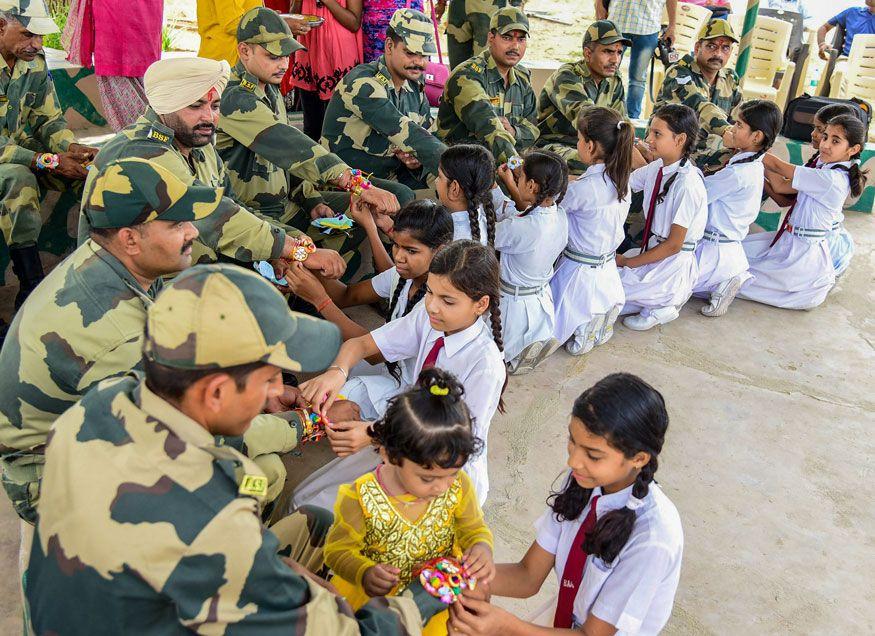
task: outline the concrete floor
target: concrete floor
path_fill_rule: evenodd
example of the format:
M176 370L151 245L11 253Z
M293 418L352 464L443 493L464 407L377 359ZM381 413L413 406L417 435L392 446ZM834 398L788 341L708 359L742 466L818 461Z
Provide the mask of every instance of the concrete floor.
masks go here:
M672 419L657 478L680 511L686 540L682 578L667 634L776 634L875 633L875 513L869 480L875 477L875 397L875 318L872 311L875 231L872 217L854 214L846 222L858 245L852 267L822 307L812 312L783 311L739 300L727 316L713 321L698 315L699 301L691 301L676 322L643 334L619 327L612 342L580 359L561 352L531 376L513 378L505 398L509 411L492 422L489 459L492 486L486 516L497 537L497 560L519 559L533 540L532 523L542 511L549 488L565 463L565 427L572 400L586 387L608 373L622 370L638 374L664 392ZM0 505L0 599L0 634L14 634L20 629L16 578L17 521L5 497ZM525 616L554 594L557 586L551 579L537 599L502 604ZM307 452L307 464L317 459L318 450Z

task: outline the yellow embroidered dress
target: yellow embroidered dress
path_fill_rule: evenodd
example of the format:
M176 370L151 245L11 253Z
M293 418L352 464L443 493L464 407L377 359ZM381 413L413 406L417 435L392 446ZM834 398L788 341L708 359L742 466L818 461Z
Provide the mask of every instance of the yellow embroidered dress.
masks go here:
M410 581L415 567L432 558L451 555L459 556L475 544L481 542L493 545L492 533L485 524L482 511L469 477L461 470L452 485L443 495L430 500L422 512L423 504L416 505L416 498L409 495L391 496L384 491L373 472L365 474L353 483L341 486L335 506L335 521L328 534L324 550L325 562L336 575L331 581L356 610L367 602L368 598L361 585L366 569L381 563L400 568L398 589L403 589ZM446 634L446 611L431 619L424 634ZM411 513L419 515L411 519Z

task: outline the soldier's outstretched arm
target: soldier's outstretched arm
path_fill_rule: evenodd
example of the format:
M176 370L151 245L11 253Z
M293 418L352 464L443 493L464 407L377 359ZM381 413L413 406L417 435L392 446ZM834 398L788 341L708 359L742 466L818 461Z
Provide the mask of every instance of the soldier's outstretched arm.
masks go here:
M357 634L395 636L420 633L422 622L446 607L439 600L427 594L418 583L398 597L372 600L354 615L347 602L294 571L282 561L277 552L279 545L275 535L262 526L251 504L241 497L232 501L207 522L168 577L162 593L174 600L181 624L200 634L232 633L241 635L274 633L352 635Z
M277 259L284 255L288 235L285 229L277 224L269 222L266 218L260 218L227 197L223 197L220 204L213 213L194 222L200 233L199 240L212 249L226 256L246 262Z
M516 148L520 150L526 149L532 146L539 136L540 132L537 126L537 101L533 91L529 90L524 97L524 110L521 116L512 116L508 119L516 131Z
M480 83L462 73L454 73L449 79L445 88L444 99L451 101L454 111L474 137L489 147L498 163L504 163L511 157L516 155L515 140L505 129L500 118L492 107L489 97Z
M36 76L35 89L36 97L28 115L27 123L33 136L52 152L57 153L66 152L71 144L75 142L75 137L69 129L65 118L61 109L54 89L54 85L50 77L44 59L37 57L42 63L43 68L34 72Z
M290 172L301 179L322 185L328 184L341 176L349 167L342 160L308 137L301 131L286 122L280 121L270 107L250 92L242 90L222 99L219 127L230 136L256 154L270 162Z
M350 87L340 95L344 106L352 113L363 120L374 130L388 138L391 143L406 152L413 153L423 165L427 174L437 174L439 159L446 147L437 137L397 108L390 100L385 86L372 77L362 77L353 81Z

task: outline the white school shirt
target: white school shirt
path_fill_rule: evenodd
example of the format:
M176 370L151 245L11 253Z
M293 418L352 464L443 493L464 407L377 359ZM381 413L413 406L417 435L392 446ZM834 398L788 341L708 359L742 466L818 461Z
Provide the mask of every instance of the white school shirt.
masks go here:
M403 315L407 307L409 292L413 281L409 279L402 280L395 267L392 267L371 278L372 287L375 293L382 298L390 300L394 294L398 285L403 282L403 287L398 300L397 304L387 322L395 319Z
M605 164L594 164L578 179L570 183L562 204L568 216L568 247L578 252L594 256L605 255L615 251L625 238L624 224L628 215L632 195L628 189L624 201L619 201L615 186L605 173Z
M751 152L742 152L733 156L725 167L714 174L704 178L708 201L708 217L706 229L716 232L733 241L740 241L748 234L749 226L756 220L761 208L764 177L764 168L761 157L751 162L739 163L743 160L756 154Z
M568 237L568 222L565 210L561 206L554 205L536 208L524 216L515 216L502 221L496 225L495 249L501 253L500 266L500 279L508 284L521 287L535 287L547 284L553 273L553 264L566 246Z
M582 625L590 613L614 626L619 636L636 634L642 636L659 634L670 617L680 575L683 547L683 533L680 518L674 505L655 483L651 483L642 507L637 510L632 532L626 544L612 563L606 563L591 554L587 557L583 578L573 605L573 623L575 627ZM538 545L555 557L554 569L561 585L565 564L578 532L590 509L589 503L576 520L558 521L549 507L535 523ZM616 493L601 496L601 488L594 488L592 495L599 495L596 513L598 520L610 511L625 507L632 490L631 486Z
M472 240L471 228L468 210L451 213L454 228L453 237L453 241L465 239ZM478 208L478 220L480 228L480 242L484 245L488 244L486 219L485 212L481 205Z
M796 167L791 186L798 191L797 200L790 219L792 226L800 228L830 230L833 223L841 219L843 206L850 192L850 183L847 171L832 167L841 165L849 168L853 162L836 162L822 165L818 168Z
M649 164L633 171L630 178L630 187L632 191L644 191L644 209L645 217L649 210L651 195L660 193L652 193L660 167L664 169L661 191L672 174L678 173L677 178L672 185L662 203L656 204L651 229L652 233L666 239L669 235L673 224L687 228L685 242L697 242L702 238L707 220L707 195L702 175L699 169L689 160L682 167L679 161L663 168L662 160L658 159Z
M406 316L397 319L373 331L371 335L385 360L389 362L396 362L407 359L415 359L413 378L418 377L427 356L438 337L444 336L444 346L438 354L435 366L454 374L464 387L464 398L473 419L473 431L483 442L483 450L478 456L470 459L464 468L474 484L479 500L483 505L488 492L487 445L489 426L498 406L506 374L503 357L494 341L491 330L484 320L477 320L469 327L457 333L447 336L432 327L423 303L418 305Z

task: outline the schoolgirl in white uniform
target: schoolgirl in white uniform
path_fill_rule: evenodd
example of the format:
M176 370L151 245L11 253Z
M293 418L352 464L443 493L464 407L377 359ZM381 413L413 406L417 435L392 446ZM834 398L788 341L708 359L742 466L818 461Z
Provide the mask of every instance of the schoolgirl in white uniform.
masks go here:
M630 186L633 191L644 191L645 228L642 251L632 250L616 257L626 297L626 304L621 313L635 315L627 316L622 323L631 329L645 330L674 320L679 314L679 309L689 298L698 275L698 269L694 252L703 234L707 218L707 197L701 173L689 158L697 139L699 128L697 113L685 105L669 104L659 109L653 116L647 140L657 159L651 163L636 170L631 175Z
M485 501L488 490L487 454L488 432L491 421L500 404L507 377L502 352L498 263L493 250L471 240L455 241L436 254L431 265L425 302L407 315L384 326L365 336L344 342L333 366L323 374L301 385L303 396L325 413L339 393L354 401L357 396L348 393L353 384L347 381L348 369L363 359L380 354L387 362L413 360L414 377L424 368L436 366L455 375L464 386L466 402L474 420L474 434L485 442L483 452L466 463L465 469L472 481L481 503ZM371 422L348 423L344 430L329 428L328 435L332 448L340 457L310 476L295 492L295 505L311 504L332 509L339 485L352 481L377 465L378 456L371 446L366 431ZM487 311L490 315L490 325L481 318Z
M796 200L777 233L763 233L750 235L743 244L748 257L753 278L742 287L739 297L787 309L810 309L822 304L835 282L835 273L827 237L849 194L860 196L866 181L866 173L861 171L857 161L864 145L867 133L862 123L852 115L840 115L829 120L820 149L821 167L807 168L786 163L770 154L763 159L767 170L789 181L793 191L798 192Z
M435 187L438 196L442 204L450 210L454 225L454 233L453 240L471 239L490 246L494 244L496 219L491 190L494 183L495 167L493 156L485 147L472 144L459 144L449 148L441 155Z
M553 264L566 246L568 235L568 225L565 211L560 205L568 185L568 166L558 154L545 150L532 150L526 154L517 183L511 170L505 164L498 172L514 199L527 206L524 212L497 223L494 248L500 253L501 311L505 358L511 374L521 374L529 372L556 349L558 342L553 338L554 324L554 304L549 282L553 274Z
M474 624L489 625L489 633L568 633L567 629L581 629L583 633L614 633L622 635L654 636L662 630L671 614L680 575L683 549L683 532L677 509L653 480L669 420L661 394L638 378L628 374L611 374L576 399L569 425L569 472L564 475L561 490L550 497L547 510L536 523L537 538L519 563L496 564L496 575L491 585L492 595L519 598L535 596L553 569L560 584L550 628L538 627L484 601L471 600L464 594L450 621L450 627L467 634Z
M631 172L634 131L631 125L612 109L601 107L592 107L585 110L578 122L578 152L583 162L589 166L582 176L570 183L563 202L569 221L568 242L551 281L555 310L554 336L573 355L581 355L612 338L614 323L625 302L625 295L615 261L615 251L624 238L624 224L628 214L631 196L628 186Z
M852 237L844 225L844 215L843 210L837 213L827 237L831 257L837 278L841 276L848 268L855 252L855 245ZM815 153L805 164L808 169L822 166L819 150L821 142L825 135L827 122L834 117L845 114L854 115L853 109L847 104L839 103L827 105L818 110L814 117L811 138L812 143ZM790 207L796 200L795 194L784 194L776 192L772 182L776 184L784 183L784 187L778 186L781 192L793 191L781 176L767 172L765 190L781 207Z
M774 142L781 129L782 113L774 103L764 100L752 100L742 104L737 111L735 124L724 137L724 146L737 149L726 166L714 174L705 177L705 185L708 197L708 220L703 238L695 252L699 270L698 279L693 288L693 295L709 298L709 303L700 310L703 315L716 318L725 314L742 284L750 278L747 259L741 244L758 215L761 207L764 172L762 157Z

